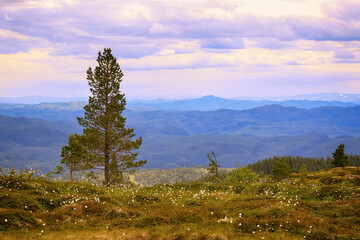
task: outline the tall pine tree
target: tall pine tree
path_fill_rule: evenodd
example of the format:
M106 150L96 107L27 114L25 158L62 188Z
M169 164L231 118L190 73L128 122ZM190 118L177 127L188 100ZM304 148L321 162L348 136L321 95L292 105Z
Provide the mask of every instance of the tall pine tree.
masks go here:
M87 78L91 93L88 104L84 108L85 112L85 116L78 119L79 124L84 127L83 132L91 161L92 168L103 170L105 179L104 184L107 185L115 183L122 180L122 175L125 170L134 170L144 165L146 160L136 160L138 153L134 152L142 145L142 137L132 140L135 136L134 129L125 127L126 118L122 114L125 109L126 103L125 94L121 93L120 88L120 84L122 81L123 73L116 59L112 54L110 48L105 48L103 53L99 52L97 60L98 64L93 71L91 67L87 70Z

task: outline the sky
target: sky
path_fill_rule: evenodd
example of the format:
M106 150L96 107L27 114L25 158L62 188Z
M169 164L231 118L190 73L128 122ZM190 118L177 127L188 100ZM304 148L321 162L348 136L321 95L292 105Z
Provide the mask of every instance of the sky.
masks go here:
M72 97L86 97L89 93L85 72L90 66L95 68L98 52L110 47L124 73L121 89L129 98L184 98L211 95L228 98L241 97L267 97L336 92L360 94L360 0L170 0L33 0L0 0L0 97L43 96Z

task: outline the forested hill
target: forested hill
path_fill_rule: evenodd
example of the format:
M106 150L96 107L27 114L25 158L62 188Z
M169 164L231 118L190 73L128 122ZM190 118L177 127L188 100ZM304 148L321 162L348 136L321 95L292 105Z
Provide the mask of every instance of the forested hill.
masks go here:
M339 143L344 143L346 153L360 154L360 106L348 107L322 107L310 109L300 109L293 107L285 107L278 105L270 105L242 111L232 110L200 111L140 111L126 110L124 113L127 118L127 126L134 128L137 136L143 136L143 144L139 152L139 158L148 160L145 168L165 168L188 167L207 165L206 152L215 151L222 167L234 167L236 162L246 165L272 156L293 155L300 155L314 157L325 157L331 154ZM66 144L67 138L71 132L82 132L76 121L76 116L83 116L82 105L75 102L70 103L27 105L0 105L0 114L9 115L1 117L0 126L0 166L9 167L26 168L30 166L37 166L45 171L49 171L59 163L61 147ZM9 116L27 116L14 118ZM28 119L32 117L43 119Z
M131 111L127 111L128 123L133 127L137 127L137 133L140 129L140 134L144 135L149 134L153 135L159 132L171 135L197 135L201 134L222 135L245 135L270 136L304 134L310 132L316 131L333 137L343 135L360 136L360 106L343 108L341 107L324 107L309 109L300 109L293 107L285 107L278 105L269 105L248 110L238 111L234 110L198 111L182 112L160 111L145 111L141 112Z
M302 135L292 136L258 137L241 135L237 136L225 135L171 135L160 131L153 135L145 135L143 145L140 150L140 158L149 160L145 168L165 168L188 167L207 165L206 153L211 150L215 150L222 167L234 167L236 162L245 165L275 155L299 155L325 157L333 151L339 143L345 143L347 153L359 153L360 138L356 138L348 136L343 136L332 138L320 133L314 132ZM80 131L65 122L54 122L38 119L31 119L23 117L16 117L0 116L0 165L7 168L12 166L23 169L32 166L36 166L45 171L49 171L60 162L60 148L67 143L67 138L71 132Z
M69 134L78 130L73 125L66 122L56 121L58 122L53 122L40 119L35 119L23 117L12 117L0 115L0 166L7 168L13 166L18 169L24 169L30 167L37 167L46 172L54 168L55 165L59 163L61 147L66 144Z
M285 156L291 168L296 172L300 172L301 166L305 165L307 171L312 172L322 170L328 168L332 168L333 166L330 162L334 160L329 156L326 158L317 158L298 156ZM272 174L272 169L275 162L281 158L281 157L274 156L274 157L267 158L252 164L249 164L248 167L257 173L261 176L270 175ZM349 166L360 167L360 155L355 154L348 155Z
M280 105L269 105L247 110L228 110L222 109L214 111L141 111L125 110L124 114L127 118L127 125L135 128L136 133L143 136L166 135L174 135L181 136L206 134L215 135L245 135L268 136L291 135L303 134L316 131L332 137L343 135L360 136L360 106L348 107L323 107L308 109L301 109L293 107L284 107ZM23 116L48 120L57 120L73 122L74 126L76 125L76 117L83 115L82 104L75 102L70 103L52 104L24 105L16 105L0 104L0 115L16 116Z

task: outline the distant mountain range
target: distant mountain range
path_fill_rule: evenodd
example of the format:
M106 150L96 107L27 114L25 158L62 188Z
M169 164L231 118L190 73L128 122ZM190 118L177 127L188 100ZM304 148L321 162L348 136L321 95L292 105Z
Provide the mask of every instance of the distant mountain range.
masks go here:
M0 105L0 115L4 115L16 117L24 116L32 118L38 118L48 120L55 120L76 122L76 116L82 116L84 112L83 108L86 103L84 102L66 102L64 103L51 103L29 104L9 104L5 103Z
M130 108L138 108L142 110L164 110L185 111L189 111L193 110L198 111L208 111L221 109L244 110L267 105L276 104L283 106L289 106L293 107L310 109L312 108L326 106L338 106L343 107L356 106L357 104L352 102L330 101L324 101L318 100L314 101L306 100L294 100L278 101L260 100L256 101L244 100L227 99L216 97L211 95L198 98L186 100L166 101L157 100L151 101L129 101L128 106Z
M276 103L293 100L297 100L331 102L344 102L351 103L360 104L360 94L331 93L320 93L316 94L312 94L292 96L274 97L267 97L263 98L259 97L250 97L224 98L217 97L211 96L213 95L197 98L169 99L161 99L163 98L152 99L129 97L127 97L129 103L137 105L138 104L154 104L174 102L185 101L185 103L192 100L199 101L201 102L211 100L210 96L211 97L215 98L219 100L237 100L255 102L261 102ZM41 96L26 96L24 97L0 97L0 103L8 103L29 104L50 103L73 102L87 102L89 97L63 97Z
M317 157L330 155L339 143L345 143L347 153L360 153L360 106L344 107L337 107L331 106L308 109L302 109L277 105L268 105L248 110L230 110L222 109L214 111L152 111L126 110L124 113L127 118L127 127L134 127L137 136L143 136L144 141L139 153L140 158L149 160L146 168L162 168L185 167L207 165L206 152L215 151L222 167L233 167L235 163L246 164L274 155L300 155ZM50 171L60 160L61 146L66 145L68 134L82 131L76 122L76 117L83 115L82 107L84 103L70 102L72 103L44 104L31 105L23 104L0 104L0 130L0 166L7 167L13 166L20 168L37 165L45 171Z
M185 112L179 111L126 111L125 115L127 116L129 126L136 128L141 135L155 135L159 133L170 135L201 135L205 134L212 135L247 135L264 136L297 135L317 131L332 137L343 135L360 136L360 106L350 107L345 108L339 107L324 107L309 109L301 109L293 107L285 107L278 105L269 105L248 110L228 110L222 109L214 111L189 111Z
M0 97L0 103L7 103L26 104L31 104L50 103L54 103L69 102L74 101L83 102L87 102L89 98L85 97L60 97L42 96L27 96L23 97Z
M345 135L360 136L360 106L358 105L351 107L321 107L309 109L303 109L292 107L286 107L279 105L268 105L248 110L233 110L221 109L213 111L165 111L161 110L153 111L143 111L126 109L124 113L128 119L127 122L129 126L136 128L137 132L142 135L153 135L160 134L184 136L189 135L211 134L212 135L237 135L242 134L262 136L293 135L317 131L333 137L340 135ZM0 115L4 115L16 117L23 116L53 121L63 121L72 122L73 127L77 126L77 122L76 117L83 115L83 107L86 103L71 102L69 103L52 103L31 105L23 104L0 104Z
M273 98L278 101L293 100L300 100L319 101L333 101L350 102L358 104L360 104L360 94L355 94L335 93L320 93L316 94L308 94L295 96L281 97Z
M324 101L318 100L314 101L306 100L290 100L282 101L256 100L244 100L226 99L213 96L209 96L185 100L167 100L163 99L145 100L132 100L128 101L127 106L128 109L138 111L143 111L147 110L152 111L156 110L177 111L209 111L221 109L241 110L245 110L268 105L277 104L282 106L293 107L308 109L319 107L328 106L348 107L353 106L358 106L358 104L352 102L332 101ZM29 111L26 116L32 112L31 117L37 117L44 118L41 114L46 113L45 118L51 120L58 119L64 120L64 114L69 114L68 111L76 112L80 113L88 100L78 101L64 102L61 100L68 100L64 98L38 98L34 97L28 99L29 102L49 100L46 102L34 104L14 103L18 100L13 99L6 101L2 104L0 104L0 114L9 114L12 116L20 116L24 110ZM19 101L23 100L27 98L22 98Z

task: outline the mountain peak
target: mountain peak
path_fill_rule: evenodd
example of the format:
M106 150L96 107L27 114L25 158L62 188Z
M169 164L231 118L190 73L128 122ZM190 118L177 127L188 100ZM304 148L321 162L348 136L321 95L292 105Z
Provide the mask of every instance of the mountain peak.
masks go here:
M200 99L222 99L224 98L217 97L213 95L207 95L199 98Z

